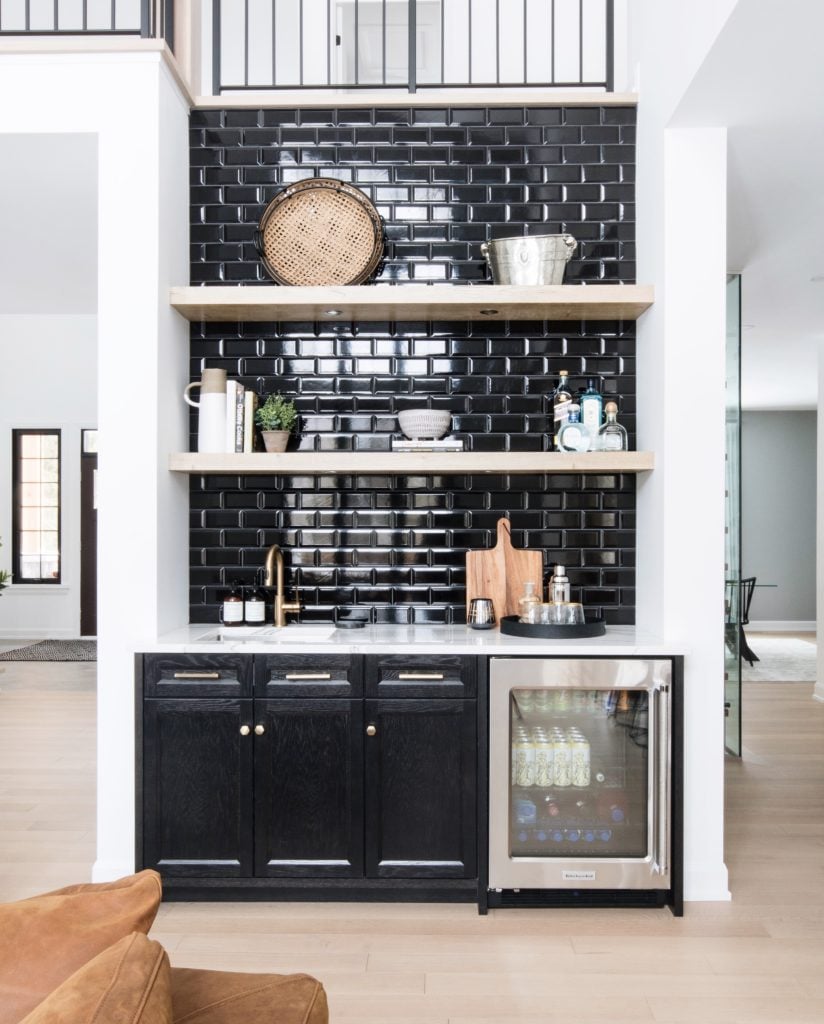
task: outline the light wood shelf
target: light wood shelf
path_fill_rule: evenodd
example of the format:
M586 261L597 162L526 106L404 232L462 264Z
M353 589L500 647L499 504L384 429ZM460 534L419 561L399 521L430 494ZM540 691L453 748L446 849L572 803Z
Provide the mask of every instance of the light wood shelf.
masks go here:
M350 322L354 320L443 320L447 321L490 320L594 320L636 319L653 303L653 287L645 285L471 286L439 285L413 285L407 286L368 285L339 287L233 286L174 287L170 294L171 305L188 320L239 322L291 321Z
M453 475L574 473L587 474L637 473L653 470L654 453L633 451L576 453L542 452L357 452L299 452L281 453L172 453L168 467L173 471L197 475L393 475L424 474Z

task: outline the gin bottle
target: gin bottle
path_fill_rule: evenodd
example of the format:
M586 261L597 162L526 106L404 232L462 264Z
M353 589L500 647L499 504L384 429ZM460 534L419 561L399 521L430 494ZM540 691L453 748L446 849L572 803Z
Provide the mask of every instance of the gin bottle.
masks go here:
M602 423L602 412L603 400L601 395L595 387L594 379L588 379L586 390L580 395L580 415L581 421L588 432L592 442L590 447L594 448Z
M581 452L591 450L591 438L586 428L579 420L579 406L573 402L570 407L569 419L562 426L558 435L558 446L560 451L576 451Z
M608 402L605 407L606 421L599 431L599 449L606 451L628 450L628 439L626 429L617 422L617 405L613 402Z

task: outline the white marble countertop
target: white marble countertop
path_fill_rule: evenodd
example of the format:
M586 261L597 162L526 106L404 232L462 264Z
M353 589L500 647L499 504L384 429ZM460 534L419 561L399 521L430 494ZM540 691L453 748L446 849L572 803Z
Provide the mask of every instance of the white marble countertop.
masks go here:
M170 632L141 648L144 653L297 653L311 651L330 653L364 654L371 653L428 654L443 653L489 655L648 656L676 655L686 653L683 644L667 642L650 634L644 634L632 626L609 626L604 636L590 639L560 640L502 635L497 627L489 630L475 630L463 625L370 625L357 629L335 629L331 623L291 624L280 631L272 627L223 627L213 624L192 624Z

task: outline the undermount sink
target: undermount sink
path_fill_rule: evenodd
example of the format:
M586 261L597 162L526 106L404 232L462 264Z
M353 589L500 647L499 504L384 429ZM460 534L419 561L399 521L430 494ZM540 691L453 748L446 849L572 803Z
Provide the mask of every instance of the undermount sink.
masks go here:
M335 631L334 624L312 624L294 623L283 627L267 626L244 626L226 627L222 626L207 632L196 638L202 642L226 641L241 642L256 642L273 643L297 640L321 640L330 638Z

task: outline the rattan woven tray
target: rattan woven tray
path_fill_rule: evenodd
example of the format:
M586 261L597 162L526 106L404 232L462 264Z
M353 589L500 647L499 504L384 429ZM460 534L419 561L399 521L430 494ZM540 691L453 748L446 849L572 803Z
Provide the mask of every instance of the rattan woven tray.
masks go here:
M354 285L363 283L377 270L383 254L384 244L383 223L376 209L362 191L346 183L326 178L311 178L282 190L266 207L255 237L255 242L267 273L279 284L301 286Z

